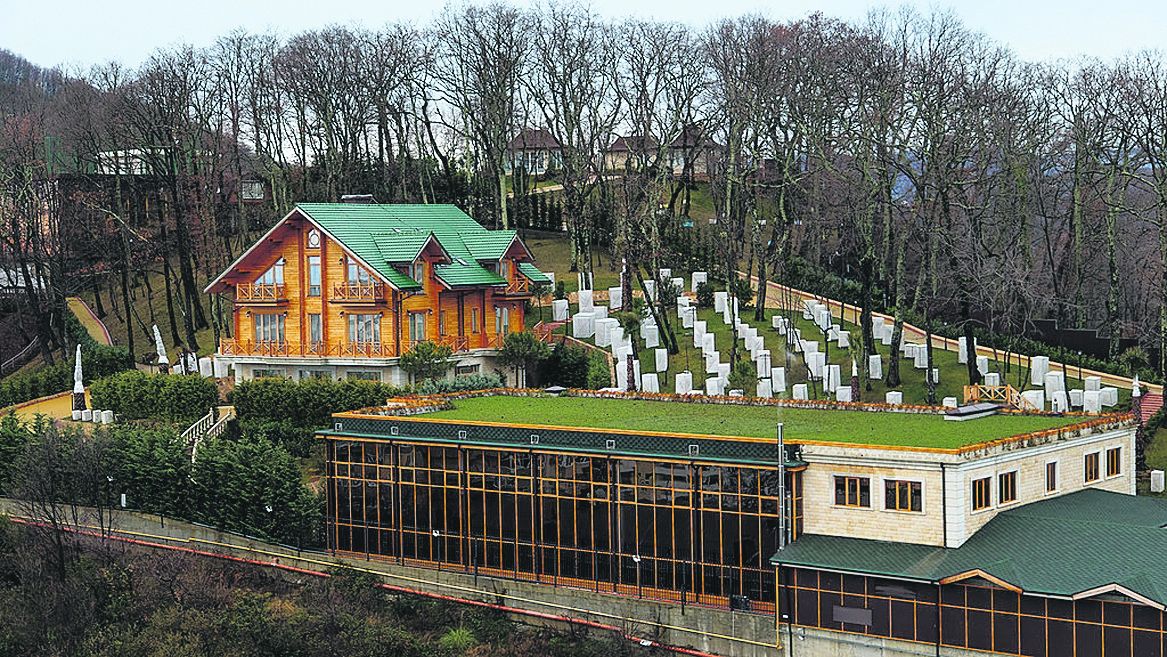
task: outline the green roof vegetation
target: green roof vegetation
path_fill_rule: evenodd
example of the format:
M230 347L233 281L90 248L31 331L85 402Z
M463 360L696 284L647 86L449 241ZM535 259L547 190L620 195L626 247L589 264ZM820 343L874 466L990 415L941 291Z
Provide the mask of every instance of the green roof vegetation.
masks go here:
M436 266L435 273L450 286L500 285L507 282L497 274L482 266L481 262L498 261L516 236L514 231L489 231L453 205L302 203L296 206L398 289L418 289L420 284L399 272L390 264L412 260L431 233L451 258L452 262ZM533 265L523 262L525 275L529 269L542 275Z
M784 422L785 438L789 441L827 441L844 443L948 449L1081 422L1081 417L1022 415L999 415L961 422L951 422L938 415L914 413L791 408L778 406L753 406L579 397L515 397L498 395L455 400L453 409L430 413L426 417L461 420L603 429L774 438L776 422Z
M1167 571L1161 567L1162 554L1167 553L1167 501L1090 489L1001 512L958 549L806 534L773 557L772 562L788 565L934 581L978 569L1031 593L1068 596L1114 583L1157 602L1167 605Z

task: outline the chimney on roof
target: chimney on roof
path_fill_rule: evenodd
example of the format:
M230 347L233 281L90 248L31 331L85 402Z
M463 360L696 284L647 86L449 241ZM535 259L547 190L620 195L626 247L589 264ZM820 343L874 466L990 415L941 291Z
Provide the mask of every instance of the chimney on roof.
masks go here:
M341 203L356 204L376 204L377 202L372 194L347 194L341 196Z

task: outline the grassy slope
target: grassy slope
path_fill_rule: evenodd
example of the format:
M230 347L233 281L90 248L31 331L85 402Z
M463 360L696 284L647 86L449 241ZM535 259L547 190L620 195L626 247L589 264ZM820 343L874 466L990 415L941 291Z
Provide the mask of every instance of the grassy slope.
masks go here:
M143 285L132 290L131 303L134 310L133 328L136 356L140 359L143 354L154 352L153 335L149 333L151 325L151 308L167 348L173 360L175 351L165 299L165 284L161 273L150 273L150 279L153 290L152 299L147 297L147 288ZM103 290L102 299L106 312L103 320L115 344L126 345L128 332L126 315L121 303L120 286L115 292L116 309L111 309L107 292ZM213 330L209 328L196 332L199 345L198 355L209 355L215 351ZM91 288L79 294L96 312L96 306ZM179 335L185 342L185 331L177 304L175 309ZM205 295L202 299L204 310L209 314L213 311ZM144 333L138 319L145 324L147 333ZM224 310L229 316L230 308L225 306Z
M453 410L434 413L433 417L453 419L653 431L745 436L771 439L774 435L776 421L785 423L786 437L792 440L826 440L852 443L950 448L1073 423L1080 419L1043 416L997 416L964 422L951 422L934 415L695 404L668 402L582 398L523 398L498 396L457 400Z

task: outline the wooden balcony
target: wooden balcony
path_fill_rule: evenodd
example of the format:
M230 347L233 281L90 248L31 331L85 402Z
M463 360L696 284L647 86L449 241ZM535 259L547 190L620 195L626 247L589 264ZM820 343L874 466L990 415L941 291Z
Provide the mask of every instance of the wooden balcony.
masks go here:
M470 340L468 336L449 335L445 336L440 336L434 341L440 345L449 346L454 352L465 351L469 349Z
M286 301L286 287L282 284L241 284L236 287L236 297L235 299L237 303L276 303Z
M278 356L287 356L294 354L287 342L263 341L242 341L223 337L220 341L219 353L226 355Z
M507 296L516 296L529 295L532 293L529 279L519 276L512 280L508 281L504 291L500 294Z
M415 347L420 341L404 340L400 354L392 343L376 342L347 342L340 344L330 344L322 342L312 342L301 345L282 342L240 340L228 338L221 338L219 346L219 353L226 356L279 356L327 358L336 357L395 358ZM437 344L449 346L454 352L468 351L471 347L471 336L442 336L433 340Z
M347 342L339 346L339 356L354 357L386 358L399 356L390 343L376 342Z
M334 284L330 300L351 303L376 303L385 300L385 287L381 282L358 283L345 282Z

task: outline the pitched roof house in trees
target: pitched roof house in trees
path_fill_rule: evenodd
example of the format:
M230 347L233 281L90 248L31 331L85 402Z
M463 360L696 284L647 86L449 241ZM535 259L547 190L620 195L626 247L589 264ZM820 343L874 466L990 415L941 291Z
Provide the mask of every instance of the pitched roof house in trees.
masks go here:
M657 139L650 135L648 136L619 136L601 155L602 159L601 163L603 171L613 171L618 172L628 167L639 168L641 156L650 161L655 157L659 144Z
M333 203L301 203L205 288L208 293L234 294L233 337L220 340L218 357L234 365L237 379L269 376L372 379L397 384L408 382L398 365L399 357L422 340L450 346L455 351L455 373L490 371L498 348L507 333L524 329L524 302L533 294L534 285L550 282L534 265L531 253L514 231L490 231L452 205L393 205Z
M507 164L509 173L520 169L531 175L542 175L562 167L561 143L546 129L524 128L506 145L509 156Z
M670 165L674 176L678 177L689 176L694 180L706 180L722 147L711 138L699 124L687 124L669 146Z

